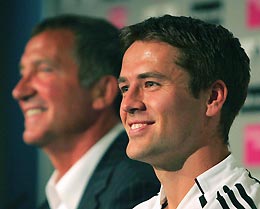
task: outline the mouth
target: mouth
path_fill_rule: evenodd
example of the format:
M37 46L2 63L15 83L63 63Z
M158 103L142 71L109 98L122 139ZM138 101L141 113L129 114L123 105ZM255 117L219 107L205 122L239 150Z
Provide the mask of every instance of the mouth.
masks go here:
M144 134L147 129L148 131L148 128L149 126L154 124L156 122L152 121L138 121L134 122L128 123L129 127L129 134L132 135L132 134L134 135L139 134L137 135L141 134Z
M153 123L154 125L154 122L145 122L141 121L143 122L136 122L129 124L128 123L129 127L129 128L127 132L129 137L129 139L133 139L143 137L148 133L149 133L150 128Z
M44 112L44 109L42 108L31 108L33 109L29 109L24 112L25 116L28 117L34 116L40 114Z
M144 127L148 125L147 123L135 123L131 125L130 124L130 129L133 130L138 129Z

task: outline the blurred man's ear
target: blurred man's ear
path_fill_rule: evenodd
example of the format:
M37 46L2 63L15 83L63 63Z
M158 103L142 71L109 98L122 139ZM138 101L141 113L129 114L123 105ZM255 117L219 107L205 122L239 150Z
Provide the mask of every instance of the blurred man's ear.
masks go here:
M102 78L101 78L94 86L92 90L93 94L93 108L99 110L97 109L102 109L112 105L118 93L118 86L117 79L113 76L106 76Z
M211 86L209 90L209 98L207 102L207 108L206 115L210 117L215 115L221 111L223 105L226 100L226 99L228 92L226 85L222 80L216 80Z

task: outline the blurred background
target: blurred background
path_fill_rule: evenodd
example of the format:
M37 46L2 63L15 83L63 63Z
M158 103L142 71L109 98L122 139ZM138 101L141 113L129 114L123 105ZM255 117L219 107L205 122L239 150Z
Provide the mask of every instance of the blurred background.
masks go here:
M11 92L19 78L18 67L19 60L32 28L37 22L46 17L64 13L73 13L104 17L120 28L126 25L137 23L149 17L166 14L191 16L199 18L212 23L220 24L232 31L240 40L251 60L252 77L246 102L239 115L236 119L230 133L230 145L233 153L242 165L249 169L254 176L260 179L260 0L141 0L30 0L12 0L8 1L1 1L0 5L1 15L1 31L0 36L1 44L0 75L1 82L0 95L2 107L0 113L0 209L33 209L44 199L45 185L53 169L45 154L36 148L25 145L22 140L23 124L23 118L16 102L12 99Z

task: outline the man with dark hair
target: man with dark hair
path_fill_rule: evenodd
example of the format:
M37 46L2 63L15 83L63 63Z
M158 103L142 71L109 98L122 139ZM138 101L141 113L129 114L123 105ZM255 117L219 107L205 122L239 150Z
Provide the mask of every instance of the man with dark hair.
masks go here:
M250 78L249 58L241 47L239 40L223 27L211 24L189 17L166 16L150 18L140 23L123 28L121 32L121 39L125 51L123 59L121 72L118 82L123 96L120 111L121 119L129 137L127 153L130 158L151 164L162 186L159 195L137 206L136 209L185 208L189 209L208 208L212 209L221 208L260 208L260 184L258 180L252 177L248 171L237 164L229 149L228 142L229 131L233 121L246 99L248 85Z
M65 209L124 209L131 208L154 195L159 191L159 184L150 165L131 160L126 155L125 150L128 140L119 119L118 110L119 105L117 100L118 94L117 78L120 70L122 55L119 44L118 30L105 20L77 15L62 15L45 19L34 28L32 35L26 46L20 62L21 79L13 90L13 96L19 103L25 118L25 129L23 135L25 143L37 146L43 149L50 159L55 169L46 187L47 201L40 208Z

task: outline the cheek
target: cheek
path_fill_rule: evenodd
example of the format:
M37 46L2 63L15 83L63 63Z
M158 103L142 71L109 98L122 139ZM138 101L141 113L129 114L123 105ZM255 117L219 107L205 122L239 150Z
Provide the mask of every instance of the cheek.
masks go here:
M175 100L173 100L173 96L172 96L168 94L164 95L163 94L159 95L154 95L146 97L144 102L146 105L146 107L149 111L149 109L155 113L159 116L159 115L166 116L169 114L167 113L173 112L175 108Z
M83 100L83 95L81 98L81 89L78 88L68 83L58 83L56 84L50 84L48 88L47 87L45 92L48 97L54 101L55 101L58 103L66 103L70 104L74 102L78 103L79 99Z
M62 97L63 96L63 92L66 92L66 86L60 84L59 78L57 78L56 81L53 79L36 79L34 83L35 89L36 89L38 94L42 97L46 99Z
M159 135L163 135L163 139L164 137L169 138L165 136L167 135L171 135L176 124L177 117L176 112L177 112L175 106L177 105L173 102L172 98L157 98L153 99L149 99L149 106L147 106L147 107L150 117L154 119L158 125L156 127L157 131Z
M55 106L61 109L58 111L61 111L65 109L68 109L69 106L73 106L72 105L73 100L75 103L75 99L72 98L74 97L69 96L67 92L62 89L56 88L54 88L50 91L44 93L46 93L45 95L46 99L50 104L51 105L55 107Z
M124 111L120 108L120 112L118 113L120 113L120 117L123 124L125 124L126 118L126 112Z
M123 122L126 116L126 113L123 108L124 98L122 95L121 102L119 108L119 114L122 121Z
M185 129L185 126L188 126L190 120L198 114L195 103L188 98L184 97L181 95L168 94L167 96L155 99L149 100L149 107L152 111L153 113L152 114L158 118L156 120L158 121L162 130L162 131L165 130L169 133L175 132L174 133L178 132L178 129Z
M72 113L76 114L79 110L83 108L82 105L82 101L78 100L81 98L78 98L77 94L72 93L77 91L71 91L71 90L64 87L59 86L55 85L51 85L50 88L43 89L41 96L43 99L47 104L50 114L55 115L55 117L60 118L65 118L72 114Z

